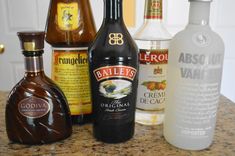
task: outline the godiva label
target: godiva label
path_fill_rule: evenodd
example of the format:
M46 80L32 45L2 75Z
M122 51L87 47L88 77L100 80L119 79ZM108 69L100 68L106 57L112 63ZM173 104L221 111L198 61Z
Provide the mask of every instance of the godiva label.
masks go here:
M58 25L61 30L74 30L78 28L78 4L75 2L71 3L58 3L57 8L57 12L58 16L57 19Z
M22 115L28 118L39 118L44 116L49 112L50 108L50 106L48 102L43 99L32 96L32 97L27 98L22 100L18 105L18 110L20 113Z
M79 49L68 49L64 48L62 49L54 49L53 57L52 72L52 78L60 87L64 93L68 101L71 113L73 115L90 114L91 112L91 100L90 85L89 81L88 64L88 55L87 48L86 48L82 50L78 48Z
M146 3L145 15L145 19L162 19L162 0L147 0Z

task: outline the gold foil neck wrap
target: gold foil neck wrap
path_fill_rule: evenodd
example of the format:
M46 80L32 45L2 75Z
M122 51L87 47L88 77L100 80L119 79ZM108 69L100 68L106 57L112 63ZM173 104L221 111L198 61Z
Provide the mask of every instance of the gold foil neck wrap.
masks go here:
M22 50L27 51L39 51L43 49L37 49L36 46L35 42L24 42L24 49Z
M43 57L41 56L36 56L32 57L25 57L25 68L27 72L35 72L33 73L43 71Z
M162 19L162 9L163 5L162 0L146 0L145 9L145 19Z

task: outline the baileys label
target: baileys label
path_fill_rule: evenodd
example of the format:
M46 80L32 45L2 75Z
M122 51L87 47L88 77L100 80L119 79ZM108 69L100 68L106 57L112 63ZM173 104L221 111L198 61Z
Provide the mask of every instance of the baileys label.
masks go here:
M99 68L93 71L94 74L98 82L99 81L104 79L113 78L125 78L131 80L133 80L135 77L137 70L134 68L129 66L117 65L115 66L107 66Z

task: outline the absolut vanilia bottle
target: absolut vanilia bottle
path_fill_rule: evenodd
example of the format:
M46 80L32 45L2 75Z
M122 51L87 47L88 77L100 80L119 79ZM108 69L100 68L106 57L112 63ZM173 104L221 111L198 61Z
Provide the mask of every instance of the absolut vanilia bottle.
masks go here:
M189 24L184 30L176 35L173 39L170 46L167 81L168 82L167 89L167 98L165 114L164 131L164 135L167 141L173 145L180 148L192 150L200 150L209 147L212 142L216 120L216 115L220 94L221 79L224 54L224 45L222 39L214 32L210 29L209 22L210 4L212 0L190 0L190 7Z
M166 77L168 57L168 50L171 36L165 28L162 22L163 15L162 12L162 0L145 0L145 10L144 23L134 36L136 42L139 48L139 79L138 86L137 103L136 118L136 122L147 125L154 125L163 123L164 116L165 98L166 100L165 91L167 82Z
M137 74L138 63L137 48L133 40L127 30L122 17L122 0L104 0L104 7L105 11L103 23L93 44L89 49L89 59L91 82L92 86L93 112L94 117L93 130L95 138L102 141L110 143L116 143L125 141L131 138L134 134L136 98L137 84L138 75Z

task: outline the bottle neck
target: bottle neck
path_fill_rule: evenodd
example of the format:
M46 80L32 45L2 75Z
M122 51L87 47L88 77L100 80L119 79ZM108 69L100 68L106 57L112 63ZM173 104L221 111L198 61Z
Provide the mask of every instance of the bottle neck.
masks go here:
M190 2L190 7L189 20L189 24L196 25L200 25L204 26L209 25L210 8L210 2L205 2L193 1L195 2Z
M145 3L145 11L144 18L145 22L148 22L161 23L163 17L162 10L163 5L162 0L146 0Z
M122 6L122 0L104 0L104 20L107 21L116 21L123 22Z
M25 56L25 69L26 75L30 74L31 75L37 73L44 73L43 63L43 59L42 55L38 55L36 56Z

